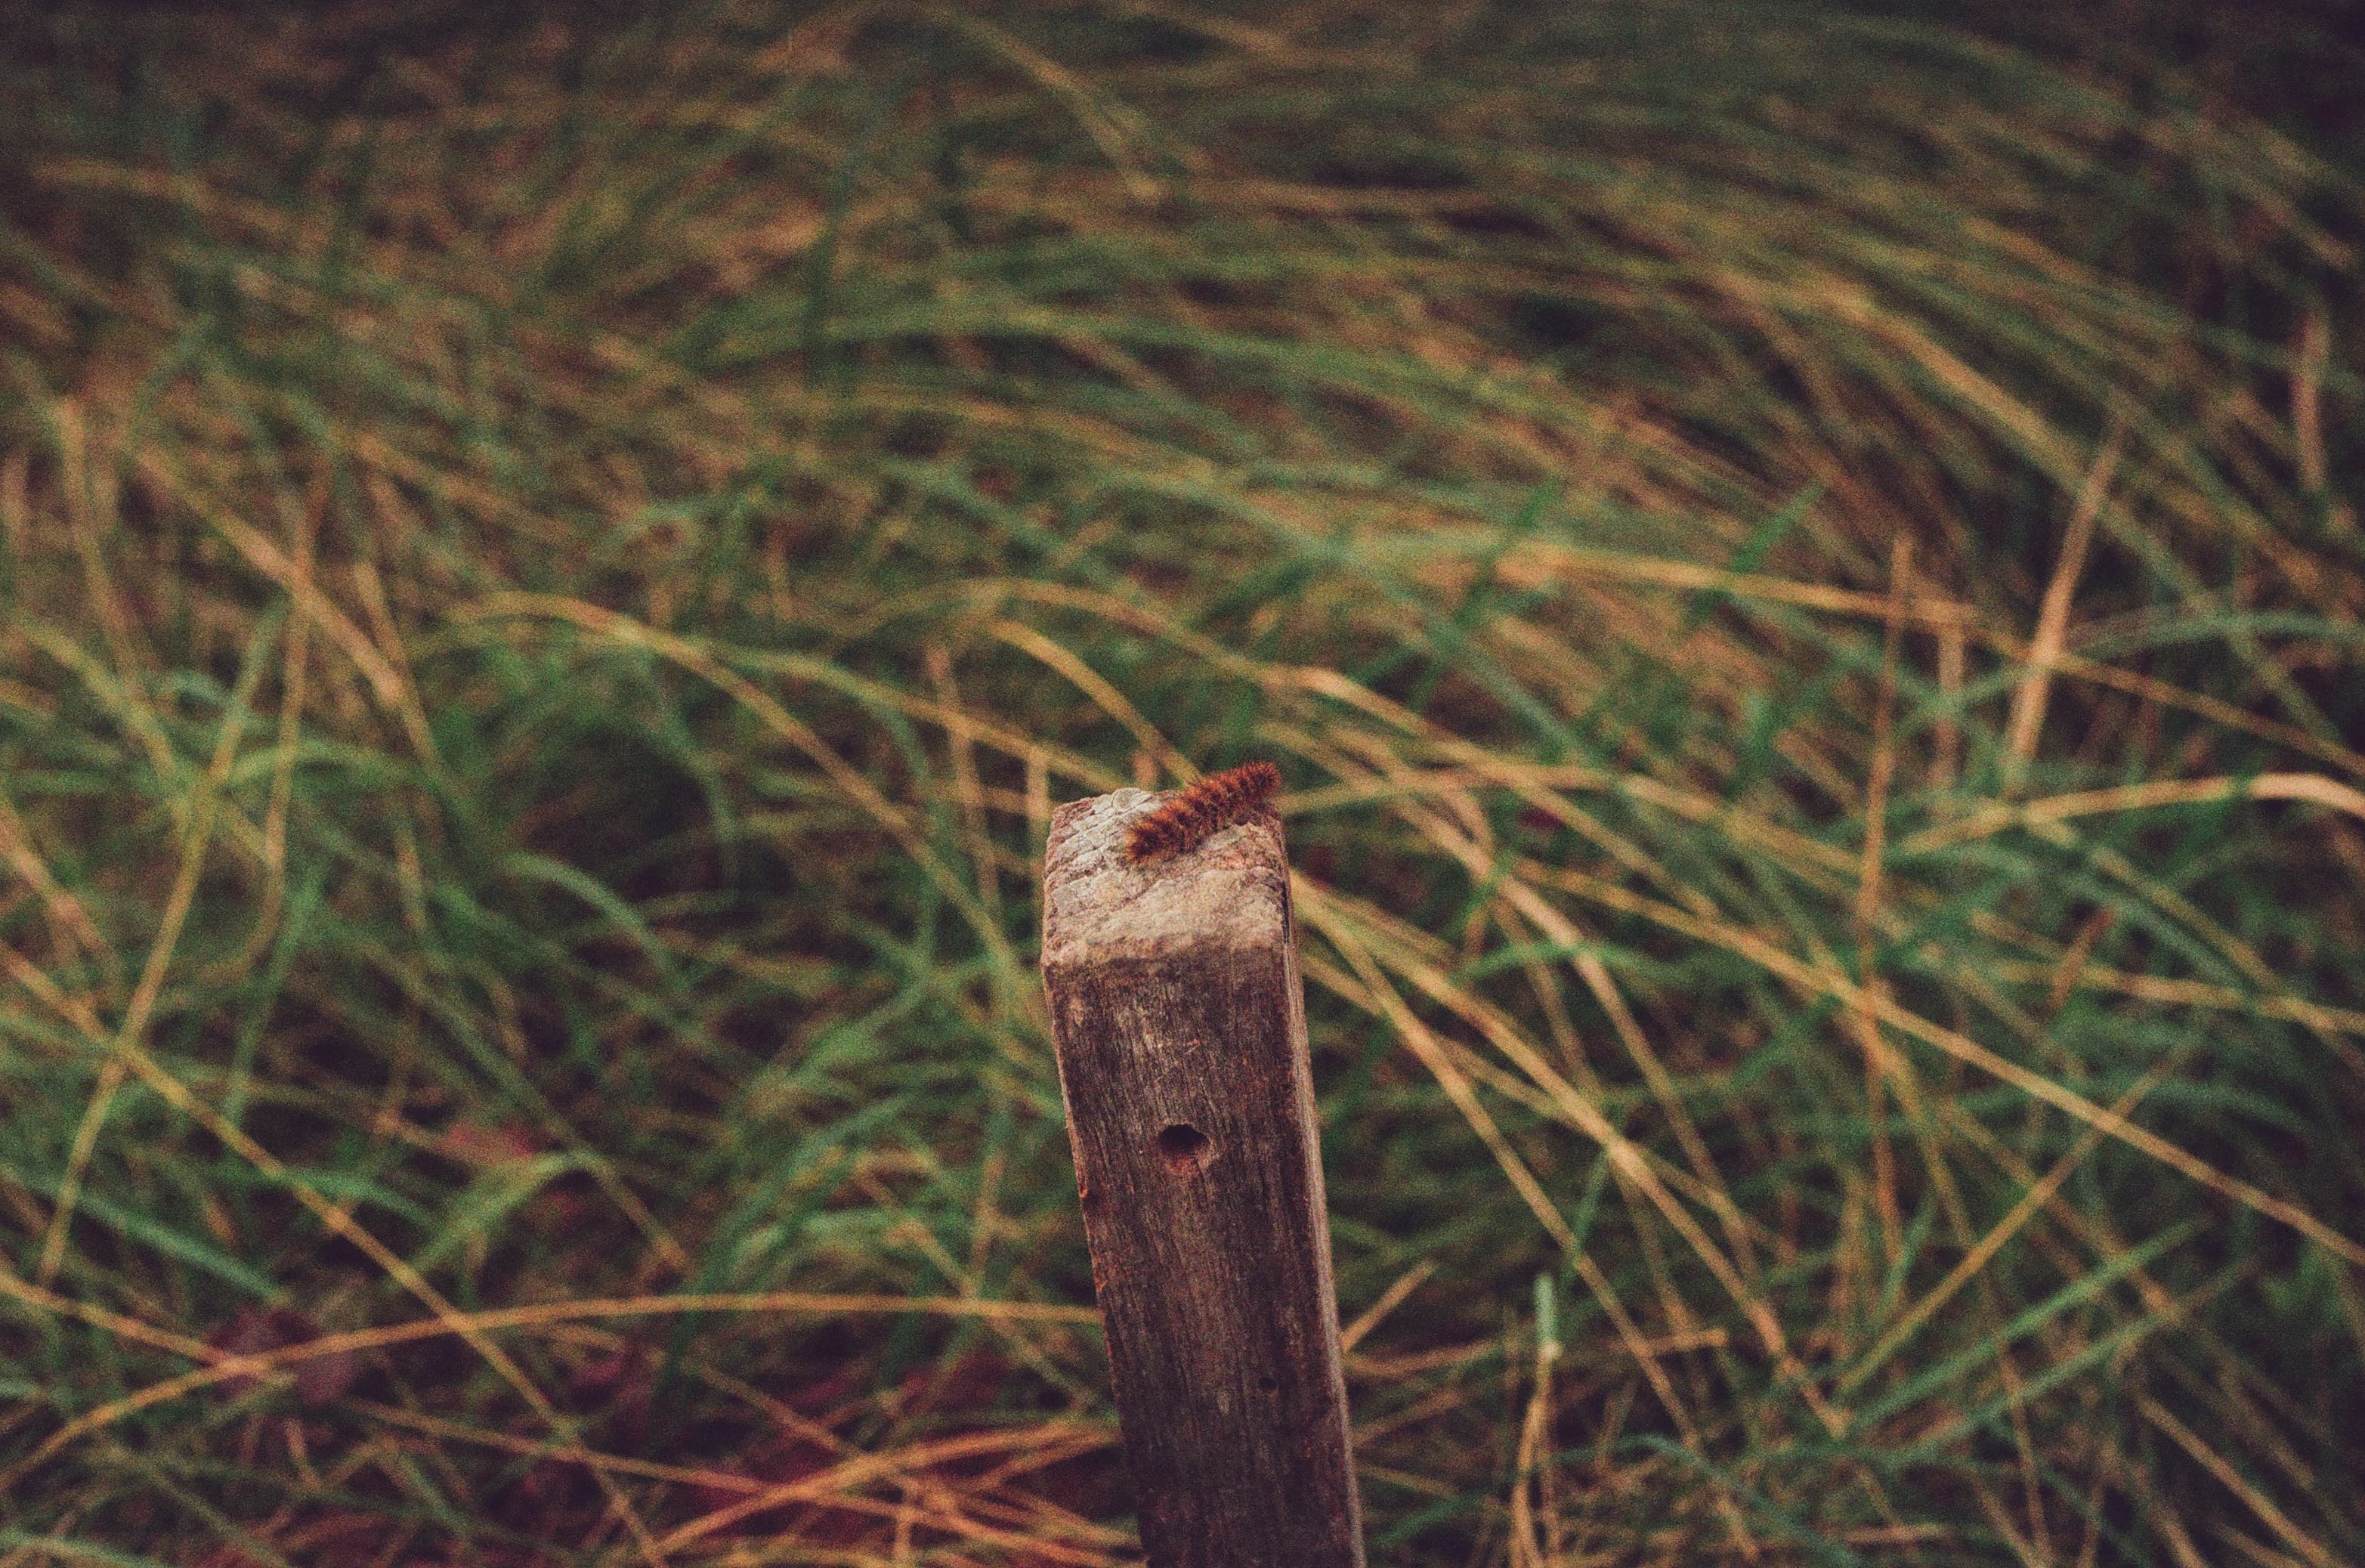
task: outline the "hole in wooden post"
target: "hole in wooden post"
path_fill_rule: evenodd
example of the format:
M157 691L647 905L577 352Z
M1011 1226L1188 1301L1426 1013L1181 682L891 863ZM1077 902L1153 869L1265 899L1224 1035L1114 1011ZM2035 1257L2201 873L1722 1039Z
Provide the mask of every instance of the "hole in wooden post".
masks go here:
M1189 1125L1174 1124L1165 1127L1156 1136L1160 1155L1170 1169L1179 1174L1195 1173L1205 1169L1212 1156L1210 1139Z

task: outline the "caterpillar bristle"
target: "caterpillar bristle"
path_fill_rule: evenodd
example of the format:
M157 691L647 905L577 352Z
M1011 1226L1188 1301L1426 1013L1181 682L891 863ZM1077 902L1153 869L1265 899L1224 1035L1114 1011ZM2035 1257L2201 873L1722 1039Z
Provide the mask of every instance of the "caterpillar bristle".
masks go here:
M1126 844L1126 858L1137 863L1164 858L1189 851L1216 831L1237 822L1270 800L1280 786L1280 773L1273 764L1259 761L1212 775L1184 788L1133 824Z

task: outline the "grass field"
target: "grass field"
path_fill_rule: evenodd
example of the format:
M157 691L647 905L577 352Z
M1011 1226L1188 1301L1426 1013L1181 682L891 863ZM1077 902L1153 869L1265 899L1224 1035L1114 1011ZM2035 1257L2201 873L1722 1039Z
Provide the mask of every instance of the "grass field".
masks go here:
M457 13L387 3L307 9L25 8L0 29L0 1564L1116 1564L1138 1559L1035 961L1038 854L1056 802L1268 757L1282 768L1362 1489L1374 1564L2338 1564L2365 1558L2365 185L2156 62L2071 75L1968 34L1814 6L935 6Z

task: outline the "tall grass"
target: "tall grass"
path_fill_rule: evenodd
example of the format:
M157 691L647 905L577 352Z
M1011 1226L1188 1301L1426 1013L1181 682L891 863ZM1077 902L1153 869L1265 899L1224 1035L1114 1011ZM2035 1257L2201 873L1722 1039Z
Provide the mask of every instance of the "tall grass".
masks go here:
M1801 7L1304 6L1269 16L1111 1L1076 8L708 6L645 20L353 6L283 16L67 6L6 23L0 197L0 1562L1105 1564L1136 1555L1033 958L1036 863L1054 801L1267 756L1283 767L1365 1505L1375 1563L2327 1563L2365 1560L2365 604L2357 181L2258 126L2208 118L2164 68L2138 100L1962 34Z

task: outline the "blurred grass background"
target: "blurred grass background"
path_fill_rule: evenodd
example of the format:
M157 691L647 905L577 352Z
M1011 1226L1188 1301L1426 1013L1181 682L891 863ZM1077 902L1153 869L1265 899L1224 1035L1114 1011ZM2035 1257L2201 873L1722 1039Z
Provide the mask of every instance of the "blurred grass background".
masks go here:
M62 7L9 14L0 97L0 1562L1111 1564L1137 1558L1034 961L1037 860L1052 803L1266 756L1283 767L1362 1483L1374 1563L2327 1563L2365 1562L2365 904L2359 137L2337 38L2150 18L2145 28L1813 6L1052 6L466 9L396 1L300 9Z

